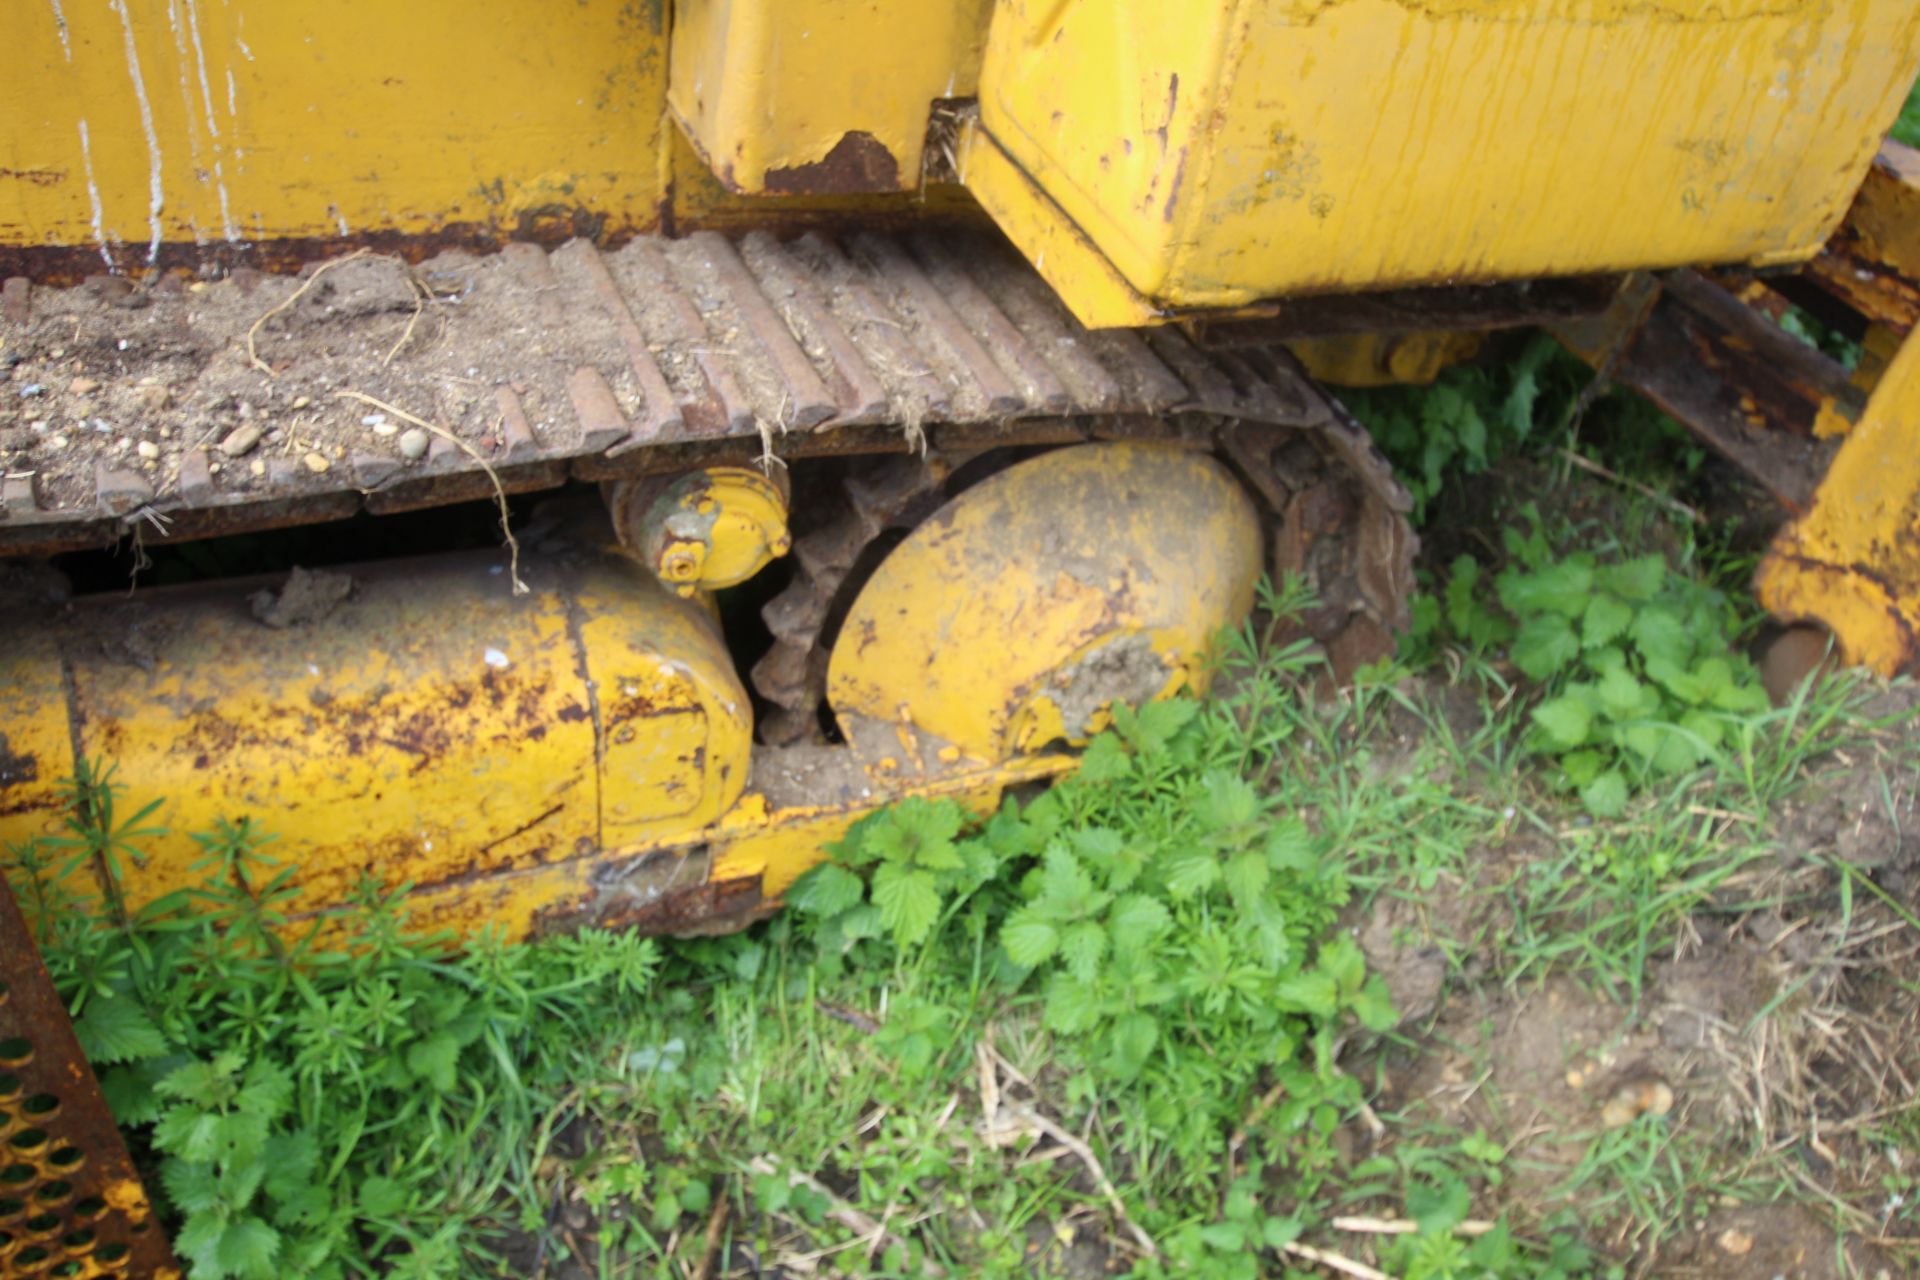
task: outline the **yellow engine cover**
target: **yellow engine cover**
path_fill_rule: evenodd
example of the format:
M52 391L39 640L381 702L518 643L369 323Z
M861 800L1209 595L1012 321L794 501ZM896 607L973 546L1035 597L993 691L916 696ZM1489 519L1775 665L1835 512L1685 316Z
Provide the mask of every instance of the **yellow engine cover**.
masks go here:
M965 183L1088 325L1137 324L1174 309L1233 309L1276 296L1723 262L1777 263L1809 257L1835 228L1920 64L1920 8L1910 0L1244 0L999 0L980 73L979 122L962 158Z
M858 724L910 727L978 761L999 762L1061 740L1079 742L1103 724L1111 700L1135 703L1205 684L1209 649L1221 628L1239 624L1250 611L1261 568L1261 531L1253 504L1237 481L1209 456L1167 445L1108 443L1067 448L1017 464L968 490L915 530L876 569L844 621L829 664L828 699L856 748L873 741Z
M147 857L124 867L126 900L134 906L200 881L193 868L206 854L189 836L246 814L280 837L268 852L294 866L298 910L336 907L364 874L429 889L562 863L596 851L699 831L735 805L748 779L751 708L712 620L696 603L675 598L638 565L612 559L530 566L531 595L512 597L495 558L459 556L352 569L351 593L337 601L323 578L272 627L257 618L245 591L229 586L150 591L137 600L86 598L50 629L43 609L0 625L7 689L0 699L8 777L0 776L0 843L19 841L59 825L52 781L72 771L74 752L119 765L124 813L156 799L167 836L144 843ZM492 910L475 895L459 895L484 917Z

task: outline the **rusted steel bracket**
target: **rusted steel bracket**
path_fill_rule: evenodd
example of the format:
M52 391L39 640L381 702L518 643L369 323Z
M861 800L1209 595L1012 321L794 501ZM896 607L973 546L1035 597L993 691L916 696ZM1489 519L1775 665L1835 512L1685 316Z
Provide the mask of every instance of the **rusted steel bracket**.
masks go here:
M1889 141L1884 144L1867 175L1843 226L1806 270L1805 276L1872 322L1905 334L1920 320L1920 151Z
M1828 437L1844 432L1861 413L1865 398L1842 365L1787 333L1762 314L1692 270L1680 270L1659 277L1636 277L1604 316L1557 326L1554 332L1569 349L1656 404L1752 477L1790 511L1805 511L1834 451Z
M0 1280L30 1276L177 1278L181 1274L124 1144L11 891L0 881L0 1054L0 1222Z

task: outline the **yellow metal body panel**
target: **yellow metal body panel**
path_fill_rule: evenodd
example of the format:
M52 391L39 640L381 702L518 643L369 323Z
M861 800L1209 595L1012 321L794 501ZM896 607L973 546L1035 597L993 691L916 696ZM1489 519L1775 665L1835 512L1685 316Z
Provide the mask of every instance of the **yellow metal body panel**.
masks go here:
M61 829L59 780L73 771L75 750L118 763L124 814L155 799L164 836L140 842L146 857L124 863L126 902L134 907L201 881L204 852L190 836L245 814L277 837L266 851L293 868L300 920L348 909L348 891L366 874L390 888L412 882L406 900L416 923L466 935L490 927L513 939L590 924L682 932L724 930L761 914L860 817L904 795L947 796L984 815L1009 787L1058 776L1075 764L1066 754L1033 754L994 765L951 759L911 778L864 771L847 747L775 748L750 761L750 706L702 602L675 598L635 564L613 558L526 566L533 593L516 599L483 559L445 559L354 569L354 595L325 616L274 631L252 618L243 592L230 586L147 592L136 602L84 600L56 627L33 609L0 631L0 727L0 846Z
M613 234L656 226L664 190L665 5L596 0L557 5L510 0L425 0L399 5L372 0L123 0L87 4L0 0L0 27L10 42L0 94L0 244L91 246L122 269L146 265L162 246L344 238L362 234L511 233L583 224Z
M973 96L992 0L873 0L854 6L839 0L690 0L675 7L668 100L675 115L727 188L745 194L823 194L839 192L912 190L919 186L930 105L935 99Z
M189 836L246 813L282 836L273 852L295 865L300 909L337 906L362 876L427 885L537 865L617 844L700 829L725 812L745 789L751 711L717 631L697 605L672 597L637 566L613 561L533 577L535 592L516 600L485 562L470 560L356 571L354 595L323 618L275 630L258 623L232 589L157 592L135 605L84 603L59 634L59 659L19 674L42 709L19 723L37 728L42 775L70 772L73 751L118 763L131 806L162 800L156 820L171 831L127 870L126 899L136 905L194 882L192 867L205 854ZM60 694L62 662L72 679L68 747L55 747L45 706ZM0 839L21 839L47 827L50 813L0 817ZM34 640L30 632L5 637L5 649Z
M1089 327L1132 327L1155 323L1166 318L1162 310L1124 278L1091 237L1018 167L1001 147L975 122L963 130L959 151L959 171L968 190L1083 324Z
M828 667L828 698L852 740L860 740L849 720L911 726L976 760L1000 761L1058 739L1083 740L1116 695L1134 703L1204 682L1206 655L1219 628L1238 624L1250 609L1261 566L1261 531L1253 505L1238 482L1210 457L1168 446L1110 443L1058 450L1013 466L970 489L916 529L878 566L844 621Z
M586 572L572 599L572 615L580 664L593 695L598 729L599 845L604 847L709 823L732 806L746 786L753 711L718 628L708 611L671 600L640 566L605 559Z
M1816 493L1812 508L1780 533L1758 570L1754 587L1761 604L1782 621L1817 621L1832 630L1844 659L1886 675L1913 670L1920 661L1920 337L1909 336L1876 386L1864 413L1847 434Z
M1277 295L1545 276L1704 262L1783 262L1811 255L1837 224L1920 63L1920 10L1908 0L1350 0L1250 0L1202 6L1169 0L1003 0L996 9L981 75L979 119L1005 163L964 171L969 187L1088 324L1137 323L1139 311L1086 284L1084 267L1059 252L1061 219L1104 257L1129 289L1156 310L1240 308Z

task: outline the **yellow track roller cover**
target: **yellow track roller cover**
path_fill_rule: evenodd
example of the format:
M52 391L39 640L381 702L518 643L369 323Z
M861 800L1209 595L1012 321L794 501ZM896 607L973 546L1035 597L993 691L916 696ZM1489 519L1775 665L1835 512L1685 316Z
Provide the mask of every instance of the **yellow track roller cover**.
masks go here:
M3 793L17 803L0 808L0 841L18 841L59 825L58 801L46 782L71 772L73 752L118 764L126 813L155 799L166 836L145 842L147 857L123 868L130 907L199 881L197 833L248 814L278 837L269 852L293 867L297 911L339 906L364 875L428 891L565 862L599 850L699 831L733 806L747 784L751 708L713 621L695 602L678 599L631 561L594 555L535 561L525 569L532 593L512 596L495 557L458 555L309 574L254 594L236 584L151 591L131 602L119 597L82 599L51 629L42 615L0 625L0 652L29 657L9 662L6 734L15 770L37 781ZM482 922L453 915L440 921L463 929Z

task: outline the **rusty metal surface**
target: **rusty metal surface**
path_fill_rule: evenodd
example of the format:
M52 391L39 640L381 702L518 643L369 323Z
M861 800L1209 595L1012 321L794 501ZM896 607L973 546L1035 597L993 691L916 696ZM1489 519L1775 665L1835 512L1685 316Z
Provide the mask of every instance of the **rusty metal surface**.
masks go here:
M882 459L856 459L833 483L805 496L792 548L794 569L790 583L761 609L774 642L751 670L753 686L776 708L757 725L761 741L778 745L807 740L819 731L818 709L825 694L827 656L834 636L828 627L837 603L842 605L860 585L854 574L862 552L887 530L912 528L944 498L943 485L955 467L955 454L930 450L924 455Z
M11 891L0 881L0 1138L6 1145L0 1164L0 1278L58 1275L82 1277L178 1277L179 1270L138 1177Z
M1884 144L1855 197L1845 222L1806 271L1806 278L1870 320L1904 335L1920 321L1920 152L1889 140Z
M824 195L898 190L901 186L898 162L884 144L863 130L850 130L817 162L767 170L764 179L765 192L778 195ZM729 166L724 176L731 179L731 170Z
M1806 269L1806 278L1863 315L1900 333L1910 330L1920 318L1920 278L1880 265L1865 251L1858 236L1844 225Z
M772 912L777 903L764 896L760 874L713 878L714 854L704 846L688 850L659 850L628 857L611 857L600 860L588 878L588 892L574 900L536 912L529 931L535 936L570 933L582 928L633 929L649 934L708 936L730 933Z
M1567 346L1614 381L1645 396L1745 472L1791 512L1805 510L1834 453L1831 436L1860 415L1865 397L1842 365L1788 334L1726 289L1695 272L1682 269L1656 280L1642 276L1606 316L1557 326L1555 332Z
M437 259L414 269L416 280L456 271L469 289L459 306L428 302L418 324L427 337L393 348L394 314L327 313L324 341L279 332L277 318L256 336L275 373L245 369L246 328L292 294L297 282L249 271L190 290L177 281L66 290L10 285L3 320L10 358L33 360L71 346L76 322L103 316L138 335L128 351L108 351L80 378L0 379L0 555L36 555L95 546L134 532L154 544L482 498L493 491L483 459L509 493L742 460L769 447L784 457L910 451L935 438L974 445L1086 434L1072 419L1186 410L1271 416L1316 398L1296 372L1250 373L1273 354L1260 346L1210 353L1176 335L1084 330L1005 241L979 234L895 239L869 232L838 241L815 231L784 242L762 231L735 242L709 231L680 240L646 236L609 251L578 238L550 252L525 243L488 256ZM297 388L385 385L408 405L459 404L444 415L424 457L359 425L369 406L318 391L296 415L285 408ZM333 466L314 469L292 445L226 458L219 448L239 385L262 390L264 425L339 434ZM128 392L144 379L166 381L170 394L151 408L126 407L157 456L134 455L123 435L72 429L102 397ZM64 430L85 469L77 472L45 443ZM68 385L104 384L91 401Z
M1623 280L1617 275L1598 275L1502 284L1443 286L1296 298L1277 303L1273 315L1251 319L1198 319L1189 326L1202 345L1224 348L1270 344L1291 339L1360 333L1426 330L1481 330L1547 324L1595 314L1605 310Z
M1643 360L1664 356L1693 361L1720 378L1738 397L1738 411L1756 428L1804 436L1827 433L1847 423L1858 420L1867 399L1844 366L1818 349L1786 332L1763 313L1698 273L1684 270L1666 274L1650 330L1644 333L1634 352ZM1677 350L1653 347L1656 337L1681 344Z

